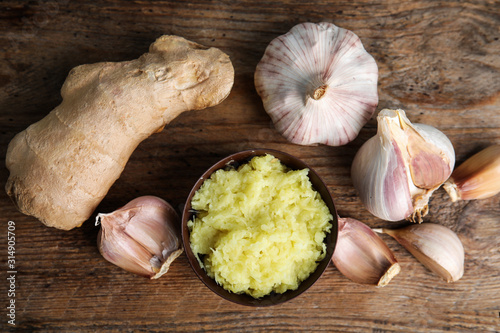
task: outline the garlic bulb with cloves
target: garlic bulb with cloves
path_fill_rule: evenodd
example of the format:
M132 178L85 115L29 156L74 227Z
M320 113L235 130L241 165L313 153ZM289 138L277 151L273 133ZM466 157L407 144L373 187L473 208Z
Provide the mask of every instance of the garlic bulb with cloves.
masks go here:
M414 224L398 229L374 229L374 231L385 233L391 236L412 254L427 268L441 277L448 282L453 282L458 280L463 276L464 270L464 249L462 243L457 235L450 229L444 226L433 223L423 223L421 224Z
M96 225L101 225L98 237L98 243L99 251L106 260L130 272L153 279L157 279L168 271L170 265L183 251L179 229L180 219L172 206L160 198L152 196L142 196L131 201L124 206L109 214L98 214L96 218Z
M492 145L472 156L454 170L450 178L445 182L443 186L450 196L452 201L463 200L486 199L500 193L500 145Z
M318 24L304 23L296 25L287 33L274 39L268 46L255 71L255 87L263 102L264 108L271 118L277 130L289 141L296 144L309 145L319 143L334 146L344 145L356 138L361 129L371 117L378 103L377 83L378 75L378 67L373 57L365 51L361 41L353 32L338 27L330 23L323 22Z
M377 134L362 145L352 163L351 174L354 186L357 190L361 200L367 209L374 215L384 220L395 221L406 219L420 223L428 211L428 202L433 192L443 184L451 174L455 161L454 149L449 139L441 132L434 127L423 124L412 124L403 110L397 110L383 109L377 117L378 125Z
M344 275L356 283L376 285L382 287L386 285L400 272L401 268L392 252L381 238L365 224L357 220L350 218L342 218L338 217L338 236L336 245L332 260L339 271Z

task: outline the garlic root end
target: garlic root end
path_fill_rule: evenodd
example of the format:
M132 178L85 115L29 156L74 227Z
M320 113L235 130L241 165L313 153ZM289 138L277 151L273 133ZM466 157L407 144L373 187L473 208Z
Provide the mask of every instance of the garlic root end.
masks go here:
M387 285L396 275L400 273L401 269L400 265L396 262L391 266L381 278L378 283L377 286L378 287L383 287Z
M458 190L456 184L450 179L443 184L443 187L450 197L451 201L454 202L458 201L460 199L458 194Z
M419 224L423 222L423 217L424 217L428 214L429 210L429 208L428 204L425 204L423 207L419 208L415 208L415 210L406 220L411 221L409 222L417 223Z
M161 266L160 271L153 276L152 275L151 280L160 278L163 275L168 272L170 266L173 261L183 253L184 250L181 246L181 248L171 253L170 255Z

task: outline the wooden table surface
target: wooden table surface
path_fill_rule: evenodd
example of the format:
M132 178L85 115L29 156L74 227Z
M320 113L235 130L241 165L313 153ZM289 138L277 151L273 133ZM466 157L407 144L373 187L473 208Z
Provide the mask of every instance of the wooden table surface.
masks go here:
M377 132L375 117L365 126L356 140L343 147L299 146L287 142L276 132L255 91L253 80L255 67L269 42L298 23L327 21L355 32L379 64L379 101L377 112L386 107L405 109L411 121L435 126L449 136L455 148L458 163L490 144L500 144L500 5L499 0L451 1L249 1L228 0L170 1L6 1L0 2L0 184L3 189L9 173L4 166L7 145L14 135L44 116L60 103L60 88L71 67L86 63L130 60L146 52L149 44L162 34L175 34L208 46L218 47L230 55L236 73L234 86L229 97L220 105L209 109L184 113L161 132L144 141L133 154L119 180L114 184L96 212L109 212L140 195L158 195L180 210L191 188L204 170L226 155L248 148L275 148L295 155L314 167L330 188L340 216L356 218L374 227L395 225L373 217L362 205L350 181L350 165L358 147ZM168 274L155 282L131 274L103 260L96 247L97 227L90 221L69 232L45 227L35 219L19 213L2 190L0 194L0 255L1 261L0 306L0 331L13 330L6 312L11 299L15 300L15 327L27 332L148 331L221 331L470 332L500 331L500 195L486 200L451 203L445 191L440 188L431 199L429 215L424 219L448 226L458 234L465 248L465 274L459 282L448 284L427 270L393 240L383 236L402 266L402 271L385 289L355 284L346 278L331 264L318 282L306 293L285 304L263 308L245 307L220 299L198 280L183 254L173 263ZM7 236L8 220L15 224L15 296L9 296Z

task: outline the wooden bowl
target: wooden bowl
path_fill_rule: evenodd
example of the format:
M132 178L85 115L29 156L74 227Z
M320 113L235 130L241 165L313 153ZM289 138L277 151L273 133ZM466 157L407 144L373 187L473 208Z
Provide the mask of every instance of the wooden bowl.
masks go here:
M193 270L204 284L215 293L225 299L241 305L252 306L267 306L279 304L285 302L294 298L301 294L311 287L320 277L325 270L329 263L333 254L337 239L338 229L337 213L333 201L332 197L327 187L314 170L306 164L297 158L286 153L275 150L267 149L254 149L236 153L221 160L208 169L195 184L188 197L183 211L182 220L182 239L186 255ZM213 279L207 275L204 269L200 265L190 246L190 233L187 225L189 220L193 219L193 211L191 207L191 201L196 191L200 188L204 181L210 177L212 173L219 169L231 166L237 167L242 164L246 163L254 157L263 155L270 154L277 158L289 168L294 170L308 168L310 173L308 175L315 190L319 192L324 201L328 207L333 217L331 232L327 234L325 239L326 247L326 256L319 264L315 271L294 290L289 290L284 293L280 294L274 292L270 294L258 299L246 294L238 294L227 291Z

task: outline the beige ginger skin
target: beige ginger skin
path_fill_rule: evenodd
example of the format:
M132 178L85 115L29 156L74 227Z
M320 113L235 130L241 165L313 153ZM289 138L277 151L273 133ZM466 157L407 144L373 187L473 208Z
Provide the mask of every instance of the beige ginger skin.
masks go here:
M21 212L35 217L48 226L68 230L79 226L89 218L115 181L119 178L129 158L139 143L162 128L184 111L202 109L219 104L228 96L234 81L234 70L228 55L215 48L208 48L177 36L162 36L151 45L148 53L135 60L116 63L106 62L78 66L71 70L61 90L63 101L44 118L15 136L9 145L6 158L6 165L10 172L6 187L6 191Z

